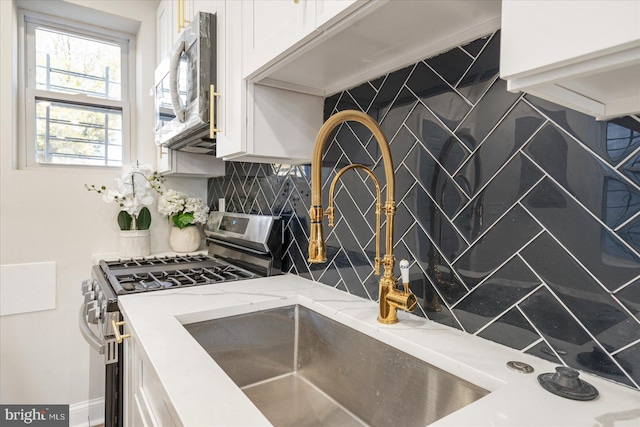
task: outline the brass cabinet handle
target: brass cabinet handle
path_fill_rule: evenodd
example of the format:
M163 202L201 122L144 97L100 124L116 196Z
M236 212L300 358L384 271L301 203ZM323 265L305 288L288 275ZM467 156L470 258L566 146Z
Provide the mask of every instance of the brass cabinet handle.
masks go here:
M210 139L214 139L216 132L221 132L221 129L215 127L215 97L222 95L219 93L215 92L215 85L211 84L210 87Z
M177 14L176 13L177 19L177 31L179 34L182 28L182 18L181 9L182 11L181 5L181 1L183 0L177 0L176 10Z
M178 34L182 29L184 29L186 25L190 23L190 20L185 19L185 7L184 0L177 0L177 30Z
M181 10L182 20L182 26L183 28L188 24L190 23L190 20L185 19L185 0L181 0L181 4L182 12Z
M121 326L125 324L125 322L123 321L117 322L114 320L111 321L115 337L116 340L118 344L122 343L123 340L130 337L132 335L128 334L122 335L120 333L119 326Z

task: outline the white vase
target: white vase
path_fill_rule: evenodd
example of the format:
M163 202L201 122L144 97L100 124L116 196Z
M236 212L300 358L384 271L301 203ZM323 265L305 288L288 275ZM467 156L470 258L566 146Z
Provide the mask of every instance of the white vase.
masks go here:
M142 257L150 255L150 230L125 230L120 231L119 248L119 256L123 258L129 258Z
M194 225L190 225L181 229L173 225L169 237L169 242L173 251L178 252L191 252L195 251L200 247L201 241L201 236L199 228Z

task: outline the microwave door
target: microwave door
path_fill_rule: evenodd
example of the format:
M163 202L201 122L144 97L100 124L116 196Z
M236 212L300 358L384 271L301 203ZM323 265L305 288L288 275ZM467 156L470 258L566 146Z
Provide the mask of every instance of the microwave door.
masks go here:
M170 86L171 102L176 118L180 123L184 123L186 120L186 96L187 92L186 88L187 80L187 57L185 54L185 43L183 39L176 47L171 58L169 75L170 77Z

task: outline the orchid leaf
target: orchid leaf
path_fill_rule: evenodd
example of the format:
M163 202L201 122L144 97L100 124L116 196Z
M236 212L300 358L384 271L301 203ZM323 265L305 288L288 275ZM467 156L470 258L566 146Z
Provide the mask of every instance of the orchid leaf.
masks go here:
M150 228L151 222L151 215L149 210L147 207L143 207L140 211L137 217L137 229L140 230L147 230Z
M132 219L131 215L128 212L124 211L120 211L119 215L118 213L117 221L121 230L125 231L131 229Z

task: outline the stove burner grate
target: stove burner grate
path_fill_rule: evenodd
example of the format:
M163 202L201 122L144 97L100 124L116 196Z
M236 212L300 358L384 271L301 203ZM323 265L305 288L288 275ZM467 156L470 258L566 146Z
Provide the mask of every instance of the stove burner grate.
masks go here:
M123 289L117 293L135 293L183 287L195 286L230 281L234 281L256 277L256 274L229 264L224 264L209 257L202 257L200 265L194 264L195 259L191 257L186 262L190 265L186 268L184 263L172 265L168 262L163 269L152 268L147 271L143 271L139 268L131 269L134 265L122 266L118 263L119 270L113 274L114 281ZM136 267L145 267L138 264L140 260L134 260ZM127 271L128 267L132 271ZM113 265L110 267L115 269Z

